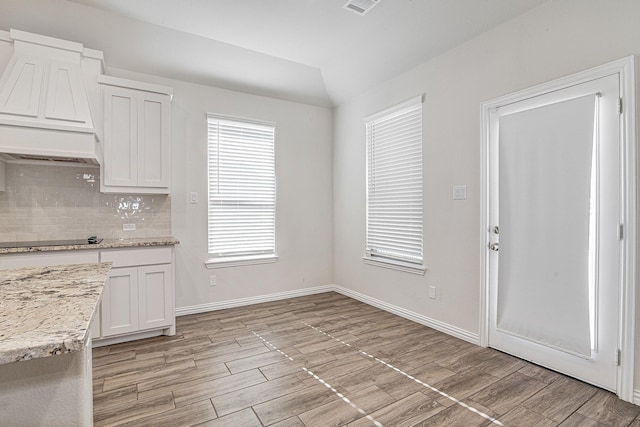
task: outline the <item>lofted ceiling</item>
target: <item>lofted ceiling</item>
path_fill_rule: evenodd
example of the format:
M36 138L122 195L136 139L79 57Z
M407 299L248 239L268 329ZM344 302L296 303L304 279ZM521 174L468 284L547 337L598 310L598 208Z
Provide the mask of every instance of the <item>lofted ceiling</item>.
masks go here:
M111 66L323 106L337 105L378 83L385 81L541 4L548 0L383 0L366 15L361 16L343 8L344 0L74 0L0 0L0 29L17 28L32 31L49 30L42 34L83 42L85 46L105 51L106 62ZM38 14L28 13L29 4L41 6Z

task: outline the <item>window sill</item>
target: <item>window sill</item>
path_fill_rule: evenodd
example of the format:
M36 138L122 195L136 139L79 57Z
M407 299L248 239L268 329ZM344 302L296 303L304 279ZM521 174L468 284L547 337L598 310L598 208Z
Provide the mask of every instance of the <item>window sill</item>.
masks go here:
M387 259L375 258L364 256L362 258L365 264L401 271L420 275L424 275L426 270L425 266L420 266L402 261Z
M272 263L276 262L278 259L277 255L269 254L271 255L263 255L247 256L237 257L217 258L209 259L205 262L205 266L209 269L242 266L261 264Z

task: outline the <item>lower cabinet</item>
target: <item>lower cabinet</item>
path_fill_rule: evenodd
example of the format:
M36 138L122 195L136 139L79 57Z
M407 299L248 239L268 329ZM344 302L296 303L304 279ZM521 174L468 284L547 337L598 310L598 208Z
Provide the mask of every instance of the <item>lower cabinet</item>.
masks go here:
M109 279L102 298L100 336L95 338L99 341L103 339L154 330L162 330L162 333L170 335L174 333L175 323L173 271L172 264L172 250L169 246L158 248L100 251L100 262L113 262Z

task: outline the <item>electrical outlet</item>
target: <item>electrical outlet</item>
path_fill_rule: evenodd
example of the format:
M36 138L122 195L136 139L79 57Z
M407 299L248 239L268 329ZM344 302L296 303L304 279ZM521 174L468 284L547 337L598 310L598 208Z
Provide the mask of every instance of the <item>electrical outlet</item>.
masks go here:
M435 300L436 298L436 287L432 285L428 287L428 294L429 298Z
M136 229L136 225L134 224L123 224L123 231L135 231Z
M210 278L209 283L210 287L215 287L217 284L217 279L216 275L211 275Z
M453 188L453 200L466 200L467 196L467 192L466 185L454 185Z

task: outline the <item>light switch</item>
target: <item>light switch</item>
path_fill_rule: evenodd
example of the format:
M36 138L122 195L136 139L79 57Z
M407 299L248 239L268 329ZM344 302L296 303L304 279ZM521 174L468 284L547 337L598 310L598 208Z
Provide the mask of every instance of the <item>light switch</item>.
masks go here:
M195 204L199 203L198 202L198 193L196 192L191 192L190 195L190 203Z
M467 196L466 191L466 185L454 185L453 188L453 200L466 200Z

